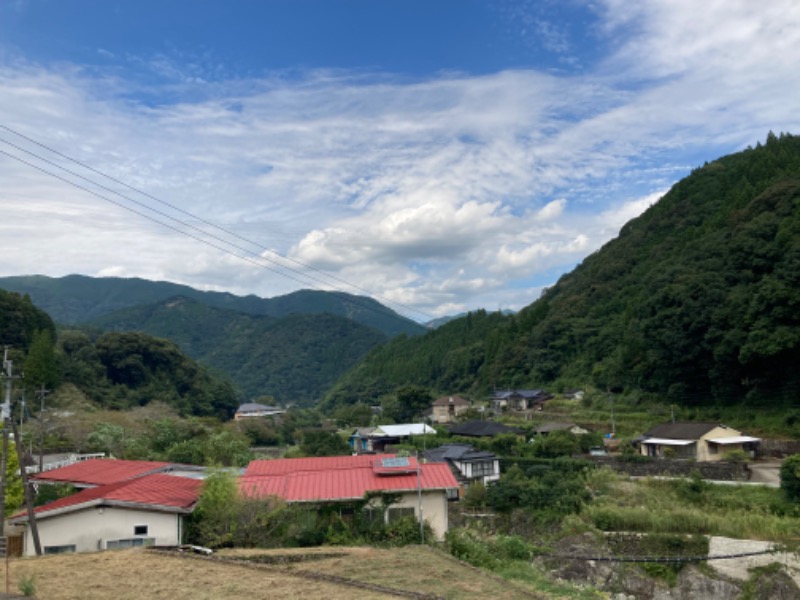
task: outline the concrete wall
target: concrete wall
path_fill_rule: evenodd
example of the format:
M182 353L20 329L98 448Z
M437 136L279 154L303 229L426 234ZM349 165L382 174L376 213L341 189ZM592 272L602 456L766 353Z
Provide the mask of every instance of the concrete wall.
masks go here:
M128 509L106 507L102 508L91 508L37 520L40 541L43 552L47 546L75 545L77 552L99 551L99 539L111 540L140 537L145 538L154 538L157 545L174 545L180 543L180 515L175 514ZM24 554L27 556L35 555L35 549L29 527L26 527ZM148 525L147 535L134 536L134 526Z
M448 502L446 497L446 493L443 491L422 492L422 505L423 519L427 521L433 531L437 541L443 541L445 535L449 527L448 514ZM419 519L419 498L417 493L404 493L401 497L399 501L391 505L392 508L414 508L415 518Z

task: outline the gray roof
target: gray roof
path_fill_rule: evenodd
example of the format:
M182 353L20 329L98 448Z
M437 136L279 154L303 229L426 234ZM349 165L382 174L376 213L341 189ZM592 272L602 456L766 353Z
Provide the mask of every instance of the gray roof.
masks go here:
M492 398L499 399L506 399L512 397L536 398L547 395L548 393L541 389L535 389L533 390L498 390L493 393Z
M651 437L685 440L697 440L715 428L724 426L718 423L700 422L677 422L673 423L665 423L657 425L644 433L644 438Z
M236 412L239 413L250 412L271 411L282 411L283 409L278 406L269 406L261 404L255 403L245 403L240 405Z
M457 460L463 462L467 462L483 460L493 460L498 457L494 454L489 452L477 450L468 444L453 443L444 445L438 448L427 450L424 454L425 458L433 462L445 462L449 460Z

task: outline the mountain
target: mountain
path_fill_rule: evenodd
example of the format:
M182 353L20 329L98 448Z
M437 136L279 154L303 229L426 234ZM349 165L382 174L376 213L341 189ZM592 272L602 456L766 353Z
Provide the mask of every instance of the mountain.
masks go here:
M375 329L345 318L329 314L290 314L282 317L258 316L212 307L190 298L175 297L154 304L132 307L111 313L88 322L91 327L114 332L136 331L171 340L191 357L217 372L225 374L249 399L269 394L279 401L310 405L319 400L336 380L372 348L387 341L387 337Z
M0 347L7 346L22 353L26 352L37 332L48 331L53 339L55 339L55 326L49 315L35 306L27 295L22 295L0 289Z
M473 315L449 323L421 337L397 340L376 350L344 376L326 399L328 407L354 401L373 391L413 383L452 393L503 387L571 386L592 383L601 388L640 390L682 405L747 403L792 405L800 394L800 236L800 137L770 133L765 144L709 162L675 185L661 200L622 228L618 237L590 256L516 316L491 321L491 315ZM404 369L398 363L413 359Z
M200 291L188 286L161 281L157 282L136 278L95 278L79 275L72 275L56 278L39 275L0 277L0 288L29 295L34 304L49 314L56 322L67 325L83 323L122 309L155 303L179 296L192 299L212 307L231 310L251 315L282 317L297 313L317 314L328 313L350 319L358 323L374 328L391 337L401 334L414 335L425 333L425 327L400 315L370 298L338 292L327 292L312 290L302 290L283 296L267 299L253 295L239 296L224 292Z

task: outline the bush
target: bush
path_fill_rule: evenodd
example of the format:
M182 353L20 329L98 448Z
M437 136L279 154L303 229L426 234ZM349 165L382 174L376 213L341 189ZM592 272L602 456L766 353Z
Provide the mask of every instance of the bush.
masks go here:
M795 502L800 501L800 454L796 454L787 458L782 465L780 471L781 488L784 492L789 500Z

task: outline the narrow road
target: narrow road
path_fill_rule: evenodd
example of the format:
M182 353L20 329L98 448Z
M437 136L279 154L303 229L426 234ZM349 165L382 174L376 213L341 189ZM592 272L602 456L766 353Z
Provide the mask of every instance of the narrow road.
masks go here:
M760 461L753 462L748 465L751 473L749 483L759 483L771 487L780 487L780 473L781 461Z

